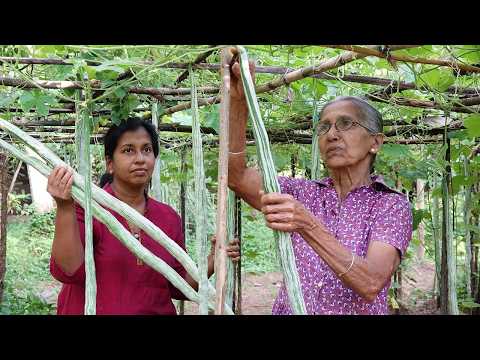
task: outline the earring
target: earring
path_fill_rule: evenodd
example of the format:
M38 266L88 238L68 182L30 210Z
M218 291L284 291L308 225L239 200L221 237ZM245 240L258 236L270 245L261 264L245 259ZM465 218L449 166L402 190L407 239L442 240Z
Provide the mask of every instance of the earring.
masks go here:
M375 149L372 148L371 151L373 153L377 152L375 150Z
M109 174L110 172L110 175L113 175L113 170L110 170Z

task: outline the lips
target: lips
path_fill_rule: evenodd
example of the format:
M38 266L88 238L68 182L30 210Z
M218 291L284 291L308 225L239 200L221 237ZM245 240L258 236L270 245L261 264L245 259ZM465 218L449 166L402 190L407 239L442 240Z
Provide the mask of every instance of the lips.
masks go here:
M147 169L134 169L136 170L132 170L132 173L136 175L146 175L147 173Z
M338 151L342 151L343 149L343 148L339 146L335 146L335 147L328 148L326 154L327 152L327 155L334 153Z

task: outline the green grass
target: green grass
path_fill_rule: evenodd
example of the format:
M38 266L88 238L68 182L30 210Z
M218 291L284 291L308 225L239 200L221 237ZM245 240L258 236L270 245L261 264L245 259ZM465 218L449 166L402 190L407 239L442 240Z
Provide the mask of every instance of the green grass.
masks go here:
M49 258L54 226L53 224L54 214L50 213L43 215L34 215L25 222L10 222L7 226L7 252L5 282L5 287L2 304L0 306L0 314L55 314L55 306L45 303L39 295L41 285L52 281L49 269Z

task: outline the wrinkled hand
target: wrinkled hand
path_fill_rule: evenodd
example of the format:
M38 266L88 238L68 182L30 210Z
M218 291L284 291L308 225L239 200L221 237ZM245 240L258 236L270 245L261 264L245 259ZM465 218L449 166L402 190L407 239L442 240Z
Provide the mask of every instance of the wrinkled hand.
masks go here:
M73 171L65 167L57 166L52 171L48 178L47 190L57 203L57 206L67 205L73 203L73 200L71 194L71 190L73 182Z
M238 262L240 258L240 251L239 240L236 238L232 240L226 248L226 252L228 257L234 262ZM214 234L211 239L211 243L212 245L210 255L212 257L214 257L215 253L215 249L216 237Z
M265 194L264 191L260 191L259 194L261 198L261 211L265 218L267 226L272 229L287 232L297 232L301 233L302 231L311 230L319 226L323 226L300 202L294 199L291 195L278 193L271 193Z
M231 65L230 84L230 96L231 100L236 101L245 101L245 96L242 82L240 72L240 65L238 61L236 61ZM253 60L249 60L249 67L253 82L255 83L255 64ZM238 52L236 48L230 48L229 50L233 56L237 56Z

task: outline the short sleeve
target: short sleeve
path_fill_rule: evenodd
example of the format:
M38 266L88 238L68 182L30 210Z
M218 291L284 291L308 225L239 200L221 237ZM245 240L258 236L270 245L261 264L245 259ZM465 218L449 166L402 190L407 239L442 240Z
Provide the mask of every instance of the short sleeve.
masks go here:
M370 241L377 241L389 244L398 249L403 257L412 238L413 224L412 213L409 202L401 195L392 193L385 196L381 204L378 204L378 208L381 209L376 217L370 232Z
M83 285L85 282L85 265L84 261L74 274L68 275L59 267L52 257L50 259L50 271L53 277L62 283ZM75 210L77 222L79 230L80 239L84 248L85 245L85 228L84 211L82 207L75 202ZM94 235L98 230L98 225L94 219L93 221L93 227Z

